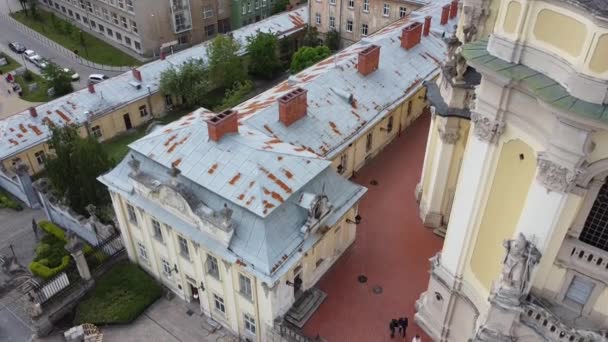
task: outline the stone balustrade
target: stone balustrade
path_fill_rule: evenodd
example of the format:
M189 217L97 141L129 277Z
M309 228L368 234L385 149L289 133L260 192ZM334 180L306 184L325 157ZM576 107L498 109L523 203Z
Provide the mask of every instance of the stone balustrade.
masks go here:
M567 268L575 269L584 274L590 275L603 281L608 283L608 252L602 250L592 246L572 237L566 237L563 242L557 257L557 261Z

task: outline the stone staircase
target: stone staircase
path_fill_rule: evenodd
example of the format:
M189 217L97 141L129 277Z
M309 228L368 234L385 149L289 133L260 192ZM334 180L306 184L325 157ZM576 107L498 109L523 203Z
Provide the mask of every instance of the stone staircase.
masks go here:
M285 316L285 320L296 327L301 329L315 312L328 295L316 288L311 288L304 293L294 304L290 309Z

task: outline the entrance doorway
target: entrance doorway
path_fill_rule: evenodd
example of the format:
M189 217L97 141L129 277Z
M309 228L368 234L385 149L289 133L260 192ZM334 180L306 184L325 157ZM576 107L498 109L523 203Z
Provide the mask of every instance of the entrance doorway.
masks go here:
M294 297L296 301L302 294L302 284L303 282L299 273L294 279L294 283L293 287L294 291Z
M200 302L199 289L195 286L189 283L190 290L191 294L191 300L196 302L200 304Z
M123 115L124 122L125 124L126 130L130 130L132 127L131 121L130 118L129 113L127 113Z

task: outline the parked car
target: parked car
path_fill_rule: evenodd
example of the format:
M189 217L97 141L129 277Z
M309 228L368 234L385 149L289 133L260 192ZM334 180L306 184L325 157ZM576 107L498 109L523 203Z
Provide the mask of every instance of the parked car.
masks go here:
M109 79L110 78L106 75L100 74L91 74L88 79L89 81L89 83L94 84L102 82L105 80Z
M70 74L72 82L73 81L78 81L80 79L80 75L72 70L68 68L63 68L63 71L69 74Z
M36 55L36 56L31 57L31 62L37 66L41 69L46 69L49 64L48 60L47 60L44 58Z
M22 44L18 42L13 42L8 44L9 48L13 51L20 54L26 51L26 47Z
M34 52L36 51L30 50L28 49L23 52L23 54L27 60L31 62L31 58L35 56L39 56Z

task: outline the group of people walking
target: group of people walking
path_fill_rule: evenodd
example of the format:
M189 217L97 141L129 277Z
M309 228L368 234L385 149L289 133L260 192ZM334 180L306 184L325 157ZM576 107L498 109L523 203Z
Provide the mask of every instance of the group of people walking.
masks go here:
M405 338L408 325L408 318L406 317L402 317L398 319L392 319L389 325L391 339L395 337L395 332L397 331L399 335L403 338ZM421 339L420 335L416 334L414 338L413 337L412 342L421 342Z

